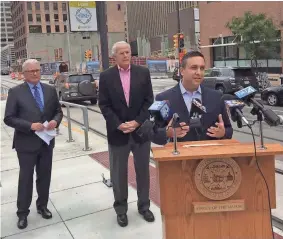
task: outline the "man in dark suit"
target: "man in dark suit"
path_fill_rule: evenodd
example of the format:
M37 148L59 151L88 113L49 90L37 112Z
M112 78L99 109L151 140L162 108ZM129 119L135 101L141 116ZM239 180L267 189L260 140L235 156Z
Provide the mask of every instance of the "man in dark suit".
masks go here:
M18 228L23 229L27 227L27 217L30 211L29 209L32 199L34 166L36 169L37 176L36 185L38 196L36 203L37 211L43 218L48 219L52 218L52 214L47 208L51 175L53 150L55 141L53 138L49 145L46 143L35 134L35 131L41 131L45 128L43 124L46 120L48 123L46 130L52 130L59 126L63 116L60 104L54 87L40 83L40 65L38 61L34 59L29 59L23 63L23 71L25 79L24 83L10 89L7 100L4 120L5 124L15 129L13 143L13 148L16 149L20 167L18 187L17 209L18 223Z
M116 61L116 66L108 69L100 74L99 87L99 106L106 121L108 142L109 146L110 171L115 201L114 206L117 216L117 223L123 227L128 225L127 213L128 207L127 201L128 197L128 179L127 181L128 158L131 151L133 152L136 175L138 200L138 210L147 222L154 222L154 215L149 209L150 205L149 196L149 170L150 140L140 138L136 132L139 127L149 116L148 108L153 103L153 92L149 70L143 67L130 64L131 56L131 50L129 44L125 42L118 42L114 44L112 52Z
M221 99L222 93L213 89L207 88L201 85L204 79L205 62L204 57L199 51L192 51L184 55L181 64L181 68L182 80L176 86L161 93L156 96L157 101L167 100L170 102L170 106L172 113L178 113L182 127L177 128L178 141L190 141L203 140L224 139L228 139L232 138L233 131L227 111L224 103ZM190 126L184 126L189 124L191 103L194 98L199 99L206 108L206 112L201 119L202 126L201 130L190 129ZM153 140L156 144L166 144L173 136L173 130L169 123L168 127L159 129Z

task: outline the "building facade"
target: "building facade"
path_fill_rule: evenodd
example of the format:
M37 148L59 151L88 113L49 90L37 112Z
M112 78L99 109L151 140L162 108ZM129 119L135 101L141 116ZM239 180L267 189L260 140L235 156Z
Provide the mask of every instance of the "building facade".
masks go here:
M173 35L177 33L177 22L175 19L177 18L176 11L176 2L172 1L127 1L126 4L126 14L127 24L125 21L125 25L127 28L127 38L129 42L132 45L133 51L137 53L138 43L139 45L138 39L140 38L145 39L150 42L151 51L156 51L161 50L163 41L168 49L171 45L172 40L173 42ZM180 18L184 19L184 25L181 26L181 32L183 27L184 31L190 29L187 35L191 35L191 31L194 32L194 30L189 27L185 27L185 24L188 23L192 17L193 11L192 9L198 7L198 1L180 1L179 4L180 14Z
M212 2L199 2L200 20L200 33L201 31L200 39L202 48L200 49L205 56L207 64L207 67L220 66L251 66L251 62L244 49L236 45L224 46L216 46L220 43L228 44L233 42L235 38L231 32L226 26L227 22L231 21L233 17L242 17L248 10L254 14L264 13L267 17L272 19L277 28L280 32L281 36L281 41L278 41L278 45L277 50L270 59L260 59L258 66L269 73L282 73L283 63L282 65L283 53L283 48L282 44L283 34L283 2L278 1L264 2L232 2L220 1Z
M1 1L1 29L1 68L9 67L10 65L14 63L15 57L14 53L13 40L13 34L12 21L10 4L12 4L8 1Z
M73 67L77 60L78 61L84 60L82 56L87 49L93 49L93 55L99 55L100 41L98 32L72 32L67 30L70 29L69 22L68 2L53 2L15 1L11 3L12 11L12 18L15 41L14 39L15 55L16 59L25 59L28 57L35 57L42 62L47 62L54 61L58 54L58 48L62 55L60 59L64 61L68 61L68 55L69 48ZM124 12L125 8L123 2L112 1L114 2L107 2L106 6L107 22L109 34L109 48L111 48L114 41L125 40L124 19ZM69 36L70 47L67 46L68 36Z

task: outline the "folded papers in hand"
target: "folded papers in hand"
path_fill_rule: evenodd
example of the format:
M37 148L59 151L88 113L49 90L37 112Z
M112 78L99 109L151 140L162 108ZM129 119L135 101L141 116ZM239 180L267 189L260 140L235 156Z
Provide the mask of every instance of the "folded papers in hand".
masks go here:
M57 135L55 129L51 130L44 129L43 131L35 131L35 135L36 133L45 143L49 145L51 140ZM48 123L46 120L43 124L45 128L46 126L47 128Z

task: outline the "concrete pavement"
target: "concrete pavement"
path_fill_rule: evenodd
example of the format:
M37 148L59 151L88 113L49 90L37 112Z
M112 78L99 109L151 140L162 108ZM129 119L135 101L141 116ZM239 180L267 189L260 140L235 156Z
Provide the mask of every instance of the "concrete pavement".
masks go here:
M53 214L53 218L49 220L45 220L36 212L35 201L38 196L34 187L33 199L28 218L28 227L22 231L17 228L16 203L19 167L15 150L11 149L13 133L12 129L3 124L3 117L5 106L5 101L1 101L1 150L2 154L1 175L2 180L1 195L1 238L14 239L58 239L56 238L69 239L73 238L77 239L138 238L162 238L160 209L152 203L151 210L155 213L156 221L153 223L147 223L137 212L137 201L136 190L129 186L129 225L125 228L121 228L116 222L116 215L112 206L113 202L113 197L112 188L107 188L102 182L101 173L109 177L109 170L88 156L91 154L108 150L106 140L94 134L89 135L91 151L86 152L81 150L84 146L84 138L83 131L76 126L73 126L73 137L76 142L67 143L68 134L67 129L63 123L60 129L61 135L57 136L56 141L56 146L54 150L53 168L50 192L50 199L48 207Z

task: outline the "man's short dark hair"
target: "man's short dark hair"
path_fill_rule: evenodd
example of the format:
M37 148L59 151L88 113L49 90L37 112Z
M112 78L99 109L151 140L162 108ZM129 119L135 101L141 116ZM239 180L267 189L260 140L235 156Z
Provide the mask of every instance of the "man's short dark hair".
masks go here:
M202 53L198 51L189 51L191 52L187 52L183 57L181 63L181 67L184 68L186 67L187 61L189 58L196 57L202 57L205 61L205 59Z

